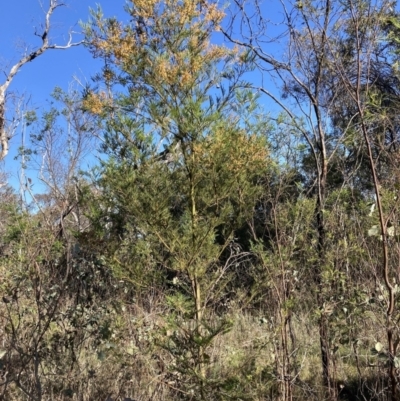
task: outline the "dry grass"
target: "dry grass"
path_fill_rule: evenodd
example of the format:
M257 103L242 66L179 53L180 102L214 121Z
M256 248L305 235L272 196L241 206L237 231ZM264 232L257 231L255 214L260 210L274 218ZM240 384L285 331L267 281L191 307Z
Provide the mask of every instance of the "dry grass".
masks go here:
M169 323L170 313L162 295L154 295L142 302L114 301L123 297L89 305L81 314L89 319L96 316L97 321L76 335L74 341L67 342L74 330L67 312L74 306L66 300L42 339L39 369L35 374L35 365L31 358L26 366L22 366L30 349L23 352L11 344L13 340L7 311L13 304L3 304L1 308L2 347L10 346L10 352L2 359L3 377L11 379L7 386L0 387L3 392L1 400L14 401L42 400L63 401L119 400L130 399L140 401L196 400L196 378L193 372L182 372L182 366L194 357L189 351L184 355L185 361L162 346L170 338ZM209 401L229 399L263 401L280 399L280 380L279 371L284 355L281 345L280 330L273 318L266 318L264 314L230 308L223 317L231 322L231 330L216 336L206 349L209 360L206 367L207 384L217 395ZM370 350L378 340L384 344L384 328L378 313L365 318L365 324L359 329L357 346L339 343L335 354L336 378L340 400L384 400L382 390L385 386L384 373L384 363ZM292 370L293 400L323 400L318 328L309 314L292 317L293 339L294 343L290 345ZM21 318L18 341L28 343L33 339L25 338L33 333L31 325L34 320L34 315ZM19 305L25 305L24 310L28 311L35 305L28 295L18 299ZM35 384L41 386L41 397L37 398L22 389L29 387L34 390ZM222 317L215 315L209 322L217 321ZM12 319L17 319L16 308ZM58 353L58 364L53 361Z

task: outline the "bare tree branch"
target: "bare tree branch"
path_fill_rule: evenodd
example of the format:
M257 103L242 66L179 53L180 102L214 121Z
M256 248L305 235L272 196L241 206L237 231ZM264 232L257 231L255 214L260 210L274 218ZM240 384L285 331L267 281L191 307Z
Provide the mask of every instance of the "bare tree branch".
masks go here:
M52 44L49 39L49 35L51 28L51 17L56 9L65 5L65 4L56 0L51 0L45 16L45 23L43 32L39 33L35 32L35 35L41 37L42 43L40 47L26 54L15 64L14 64L6 75L5 82L0 87L0 161L6 157L9 151L9 141L10 137L7 132L5 115L6 111L6 97L7 91L12 81L16 75L24 65L32 61L47 51L52 49L63 50L80 45L83 41L74 42L70 31L68 42L64 45Z

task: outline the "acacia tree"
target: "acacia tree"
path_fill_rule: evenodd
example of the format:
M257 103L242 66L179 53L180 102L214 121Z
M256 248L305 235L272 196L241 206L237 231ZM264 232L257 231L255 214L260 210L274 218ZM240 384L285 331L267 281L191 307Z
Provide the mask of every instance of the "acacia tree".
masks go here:
M260 178L264 177L268 164L268 153L263 132L254 132L234 109L252 107L253 99L241 77L246 68L246 55L224 47L210 45L211 35L218 30L223 14L215 5L202 2L170 0L166 2L153 1L133 2L128 9L132 23L124 26L114 19L103 19L100 9L93 13L93 20L86 27L87 42L94 55L104 59L106 65L97 80L105 86L103 91L87 90L84 107L104 121L105 133L104 142L111 159L104 166L101 182L103 219L107 218L109 239L108 258L122 277L133 283L138 291L146 285L145 280L160 275L174 286L166 300L170 308L168 327L160 344L172 355L176 379L180 381L179 396L185 399L224 399L225 395L240 397L239 389L232 389L230 377L220 377L212 370L213 360L208 351L215 337L230 328L226 319L212 317L213 306L226 296L225 290L231 268L247 256L234 248L235 232L243 227L251 216L261 191Z
M52 43L50 38L51 24L51 17L56 9L65 6L65 3L58 0L50 0L48 8L45 14L43 26L41 31L36 30L34 35L39 37L41 41L41 44L38 48L31 50L27 48L25 52L18 61L7 71L3 71L5 78L4 82L0 86L0 160L3 160L7 155L9 151L9 141L13 134L12 129L6 124L7 99L7 95L10 85L23 66L40 56L47 51L54 49L64 50L81 44L81 42L73 42L72 33L70 33L68 42L64 45L59 45Z

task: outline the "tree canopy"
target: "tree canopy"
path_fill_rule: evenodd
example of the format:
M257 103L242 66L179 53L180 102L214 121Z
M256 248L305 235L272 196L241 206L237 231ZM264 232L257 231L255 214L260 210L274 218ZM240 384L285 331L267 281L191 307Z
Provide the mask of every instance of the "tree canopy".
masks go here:
M262 400L398 400L400 392L398 346L400 342L398 297L399 275L399 148L397 108L399 104L399 21L395 2L324 0L273 4L281 19L274 20L266 2L239 0L224 6L202 0L134 0L125 4L126 22L104 16L100 4L82 26L87 51L103 65L88 84L67 92L55 88L49 110L23 114L30 141L18 150L23 172L37 171L37 180L22 182L19 192L7 184L0 188L0 259L1 290L0 400Z

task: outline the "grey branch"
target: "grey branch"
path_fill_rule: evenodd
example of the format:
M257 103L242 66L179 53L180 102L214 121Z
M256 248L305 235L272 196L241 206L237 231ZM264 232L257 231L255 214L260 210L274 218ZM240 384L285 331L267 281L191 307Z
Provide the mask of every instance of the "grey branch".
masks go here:
M50 20L53 13L57 8L66 5L56 0L50 0L50 4L45 16L45 24L43 32L40 34L35 34L41 38L42 42L40 47L22 56L18 62L12 66L8 73L6 73L6 78L4 83L0 87L0 161L4 159L8 153L9 149L9 139L7 134L5 117L6 111L6 97L7 91L14 77L24 65L34 60L48 50L55 49L63 50L71 47L80 45L83 42L73 42L71 31L70 33L68 42L62 46L50 43L49 38L49 34L51 26Z

